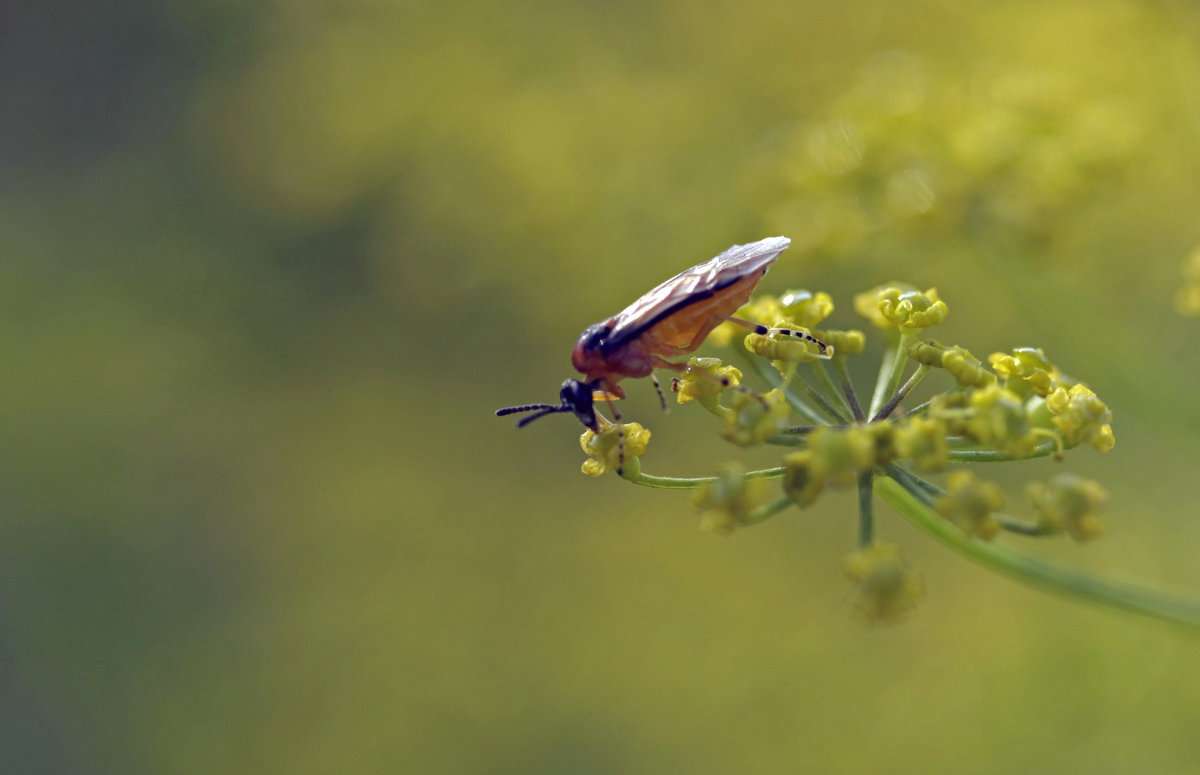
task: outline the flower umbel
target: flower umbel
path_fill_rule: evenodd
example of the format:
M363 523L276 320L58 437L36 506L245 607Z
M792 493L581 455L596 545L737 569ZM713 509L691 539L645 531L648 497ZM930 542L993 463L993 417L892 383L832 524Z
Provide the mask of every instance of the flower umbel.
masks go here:
M897 547L874 539L875 494L915 525L978 561L1023 580L1080 598L1200 626L1200 611L1155 596L1027 557L1008 543L1067 533L1082 543L1100 537L1107 531L1099 515L1109 496L1098 483L1064 472L1024 485L1033 519L1016 518L1002 512L1008 499L998 484L966 470L973 463L1012 463L1050 455L1061 461L1072 448L1087 445L1104 452L1113 448L1112 412L1095 392L1063 374L1038 348L1020 347L979 361L965 348L920 337L920 329L942 322L947 307L936 293L893 282L856 297L855 308L885 335L887 347L871 403L860 402L847 362L865 352L862 331L815 331L829 352L798 336L771 332L726 340L747 362L746 374L765 380L771 388L762 394L744 387L743 372L715 358L693 357L672 384L680 404L700 403L721 418L719 436L739 448L760 447L755 454L786 446L775 466L749 471L737 462L724 465L717 476L683 479L645 474L640 467L650 433L639 424L602 422L600 433L584 432L580 443L589 457L582 469L591 476L618 469L634 484L694 491L703 529L723 534L755 524L790 507L813 508L820 498L830 505L846 491L857 491L857 549L846 557L846 574L857 584L855 605L869 621L893 621L916 605L922 594L921 576L901 563ZM738 313L765 326L800 330L822 321L834 305L824 294L792 291L781 297L754 300ZM905 403L924 379L934 384L931 397L913 407ZM931 478L952 467L941 484Z

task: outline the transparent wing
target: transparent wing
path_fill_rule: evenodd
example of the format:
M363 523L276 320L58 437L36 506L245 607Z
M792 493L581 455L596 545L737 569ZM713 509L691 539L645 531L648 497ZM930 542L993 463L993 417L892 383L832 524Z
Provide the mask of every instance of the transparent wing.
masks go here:
M735 245L710 260L692 267L662 283L635 301L616 316L614 325L606 339L606 347L616 349L662 319L694 302L710 297L722 289L756 272L763 272L790 244L790 238L780 236L767 238L743 245Z

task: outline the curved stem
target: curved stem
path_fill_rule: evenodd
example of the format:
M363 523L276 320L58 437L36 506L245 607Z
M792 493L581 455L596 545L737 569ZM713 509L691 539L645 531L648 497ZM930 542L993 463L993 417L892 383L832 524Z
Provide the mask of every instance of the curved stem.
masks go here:
M768 519L794 503L788 495L776 501L757 508L746 516L741 522L742 525L747 526L760 523Z
M635 477L625 477L631 483L643 486L665 489L694 489L706 483L715 481L717 477L673 477L657 476L644 473L640 473ZM747 479L773 479L782 477L785 471L784 466L750 471L745 475Z
M931 508L936 497L944 495L946 491L925 479L897 465L893 464L885 467L886 474L891 476L926 506ZM1013 533L1027 536L1038 537L1054 535L1055 534L1035 524L1022 521L999 512L994 512L993 516L997 521L1001 528Z
M1200 630L1200 601L1067 569L993 543L971 538L927 507L894 478L876 477L874 491L913 525L976 562L1010 576L1023 583L1067 597L1141 615Z

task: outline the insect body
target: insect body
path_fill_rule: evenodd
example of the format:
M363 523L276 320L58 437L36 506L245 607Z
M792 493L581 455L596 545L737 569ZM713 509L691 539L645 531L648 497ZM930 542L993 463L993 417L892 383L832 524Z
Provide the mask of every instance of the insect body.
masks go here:
M650 376L658 368L682 371L688 366L666 360L695 351L715 327L728 319L763 335L769 328L730 316L746 302L768 268L791 243L787 237L772 237L744 245L734 245L726 251L671 278L640 297L615 316L587 328L579 338L572 353L572 365L585 376L583 380L567 379L560 389L560 405L536 404L498 409L496 415L536 412L517 423L519 428L548 413L571 412L592 432L600 430L594 405L595 398L623 398L625 394L618 380ZM824 353L826 346L807 334L786 330L790 334L816 342Z

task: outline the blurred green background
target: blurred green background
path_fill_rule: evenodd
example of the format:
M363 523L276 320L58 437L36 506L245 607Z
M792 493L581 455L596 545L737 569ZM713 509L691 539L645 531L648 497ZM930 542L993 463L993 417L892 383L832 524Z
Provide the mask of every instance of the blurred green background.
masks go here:
M1199 241L1200 22L1184 2L802 3L566 2L241 1L8 3L0 13L0 336L8 377L0 387L0 709L0 769L25 773L352 773L1196 772L1200 756L1200 653L1196 639L1162 625L1060 601L993 576L938 547L884 510L879 529L925 577L927 599L904 623L872 628L853 616L840 563L855 541L854 495L838 494L726 539L700 532L685 496L581 477L577 423L552 417L517 433L494 407L555 398L576 334L672 274L729 246L781 232L796 241L759 290L829 289L840 304L832 324L851 327L850 293L893 278L939 288L952 310L937 338L987 352L1036 345L1113 407L1118 447L1106 457L1082 448L1066 464L1108 485L1110 536L1091 546L1052 541L1030 549L1059 562L1172 588L1200 590L1195 468L1200 462L1196 322L1172 311L1182 257ZM632 381L627 412L654 430L648 472L705 476L730 455L697 409L661 414L650 386ZM1009 476L1011 502L1022 479L1059 470L1043 459Z

